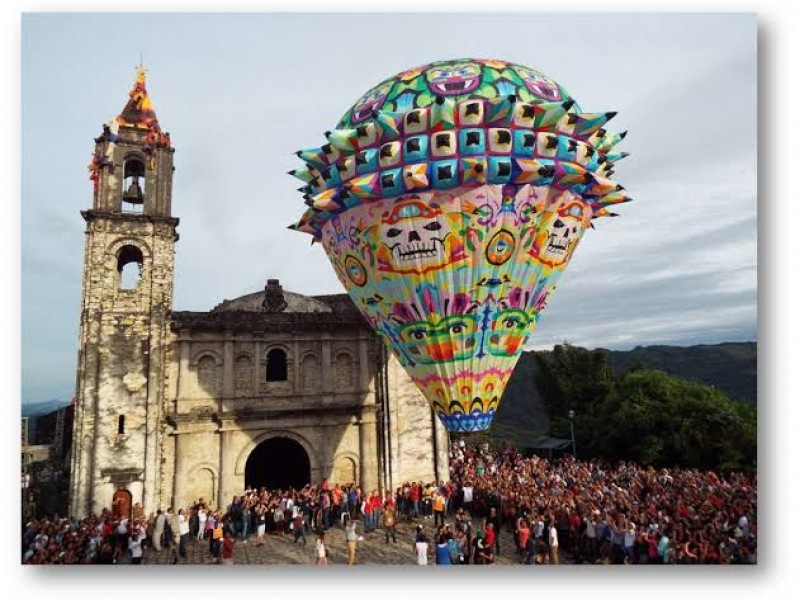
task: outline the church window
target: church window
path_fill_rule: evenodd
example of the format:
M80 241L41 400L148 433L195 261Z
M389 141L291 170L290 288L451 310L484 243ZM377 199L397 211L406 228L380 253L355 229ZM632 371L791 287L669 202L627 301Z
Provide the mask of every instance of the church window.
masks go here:
M285 352L281 349L271 349L267 355L266 374L266 382L286 381L288 377L287 368L287 357Z
M136 288L141 279L141 272L143 264L143 256L141 250L135 246L131 245L125 245L119 250L117 261L117 270L119 274L119 287L123 290L132 290Z
M119 415L118 418L118 431L117 431L119 435L123 435L125 432L125 416L123 415Z

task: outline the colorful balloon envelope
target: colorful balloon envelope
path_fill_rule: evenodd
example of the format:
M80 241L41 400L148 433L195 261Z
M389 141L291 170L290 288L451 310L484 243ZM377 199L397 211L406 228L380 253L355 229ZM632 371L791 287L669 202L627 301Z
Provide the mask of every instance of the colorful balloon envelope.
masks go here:
M385 340L449 431L475 431L489 428L512 371L583 234L595 218L614 215L609 207L630 200L610 177L614 162L625 156L614 149L625 134L610 135L603 127L615 113L583 113L558 83L535 70L499 60L464 60L438 62L404 72L373 87L350 109L320 147L297 152L307 166L291 173L301 180L308 211L290 228L311 234L324 248L339 278L369 323Z

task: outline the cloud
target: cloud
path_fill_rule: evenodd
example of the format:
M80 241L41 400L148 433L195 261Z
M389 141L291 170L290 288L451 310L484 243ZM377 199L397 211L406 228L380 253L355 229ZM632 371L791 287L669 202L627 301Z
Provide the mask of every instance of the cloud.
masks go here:
M176 249L174 309L207 310L227 298L262 289L267 277L279 277L285 289L306 294L343 292L321 246L310 247L310 237L285 229L304 210L297 182L285 172L298 166L293 151L323 142L323 134L364 91L391 74L432 60L469 56L503 58L536 67L561 81L588 111L619 110L610 129L631 131L622 145L632 155L618 165L616 177L636 201L619 207L620 219L602 219L585 236L531 343L548 345L566 338L590 346L630 347L644 341L678 343L754 338L756 329L756 20L754 15L476 14L328 15L28 14L22 20L22 271L23 399L40 400L73 395L85 225L79 213L92 202L86 167L102 123L123 108L133 76L132 64L143 47L150 70L148 85L160 121L176 145L172 212L181 219ZM97 52L97 35L113 30L115 43ZM326 44L335 30L359 31Z

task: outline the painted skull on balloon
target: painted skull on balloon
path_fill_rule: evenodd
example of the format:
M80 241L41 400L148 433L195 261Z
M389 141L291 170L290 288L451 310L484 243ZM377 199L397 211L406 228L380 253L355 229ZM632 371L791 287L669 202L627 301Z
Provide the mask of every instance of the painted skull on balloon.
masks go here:
M429 69L426 74L429 88L434 94L453 95L468 93L477 88L480 82L481 68L477 63L456 61L451 63L439 63Z
M572 194L566 192L559 195L552 206L548 207L541 216L536 228L534 242L530 250L530 256L539 262L550 267L560 267L568 262L591 218L591 210L578 198Z

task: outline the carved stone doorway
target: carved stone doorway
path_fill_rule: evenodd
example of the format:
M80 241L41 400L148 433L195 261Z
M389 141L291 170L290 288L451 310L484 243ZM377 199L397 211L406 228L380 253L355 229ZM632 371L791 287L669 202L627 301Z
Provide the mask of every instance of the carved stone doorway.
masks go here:
M311 482L310 461L307 453L301 444L291 439L284 437L273 437L259 444L251 453L247 460L245 467L245 484L257 488L264 487L268 489L285 489L291 487L298 490Z

